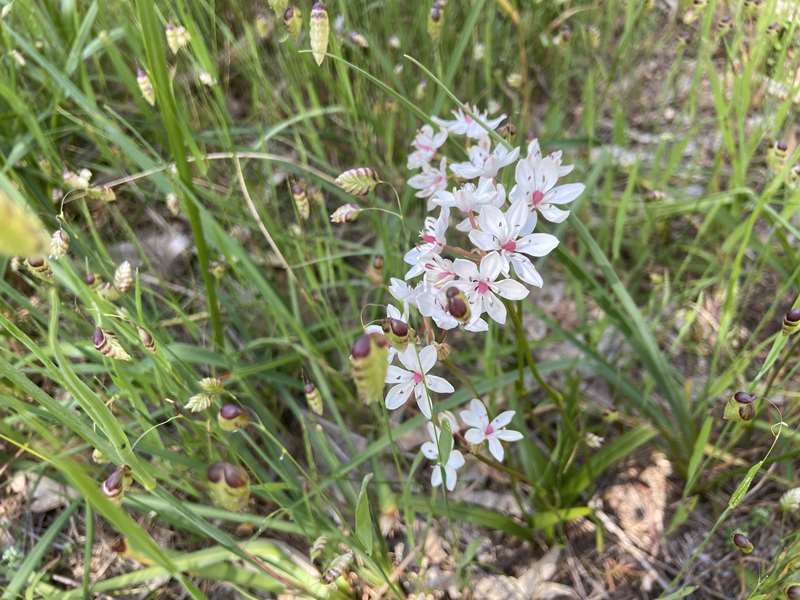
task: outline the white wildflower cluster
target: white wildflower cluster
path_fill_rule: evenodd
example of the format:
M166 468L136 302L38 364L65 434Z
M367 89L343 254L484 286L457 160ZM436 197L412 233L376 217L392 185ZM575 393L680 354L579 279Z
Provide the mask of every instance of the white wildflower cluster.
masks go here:
M501 142L494 145L490 133L504 121L505 115L493 118L470 107L453 112L454 120L432 119L439 129L424 124L414 139L406 167L419 171L407 180L419 198L426 199L428 212L418 243L405 254L404 261L410 266L404 278L391 278L390 292L406 309L402 312L390 304L382 329L392 344L386 381L390 385L384 403L391 411L403 406L413 394L420 412L426 417L429 440L420 448L426 458L435 462L430 480L434 487L444 483L450 491L455 487L457 469L464 465L464 455L453 446L452 433L460 429L453 415L436 412L431 394L449 394L455 390L447 380L430 373L437 361L437 351L429 321L443 330L487 331L489 319L503 326L508 315L504 301L520 301L529 295L529 286L541 287L544 283L532 260L549 254L558 244L558 239L549 233L533 233L539 216L552 223L561 223L570 213L563 208L584 192L583 183L558 184L558 180L572 171L571 165L562 165L560 151L544 156L536 139L529 143L525 157L520 158L520 150ZM486 442L491 455L500 462L505 457L502 443L521 440L521 433L505 429L515 414L507 410L491 420L481 400L472 399L469 409L459 414L467 428L463 440L474 447ZM467 159L456 163L440 151L450 136L467 136ZM425 320L427 345L421 346L409 325L409 307L414 307ZM514 181L509 192L500 180L501 170L515 164ZM392 364L396 356L402 366Z

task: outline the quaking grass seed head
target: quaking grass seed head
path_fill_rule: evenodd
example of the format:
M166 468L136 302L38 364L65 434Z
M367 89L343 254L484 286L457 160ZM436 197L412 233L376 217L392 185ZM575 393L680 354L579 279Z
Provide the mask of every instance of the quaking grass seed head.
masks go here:
M302 220L308 220L310 213L310 204L305 185L298 181L294 181L291 186L291 190L293 201Z
M99 327L96 327L92 336L92 340L96 350L106 357L111 359L123 361L130 361L131 357L124 349L116 338L114 334Z
M156 343L154 339L150 333L143 327L137 325L137 333L140 341L145 350L153 355L157 349Z
M53 234L51 238L49 252L49 257L53 259L58 259L63 257L68 253L70 240L69 236L63 229L58 229Z
M382 396L384 382L388 368L388 358L389 342L386 337L380 334L375 333L361 335L352 346L350 360L352 372L359 397L364 403L371 403Z
M288 6L283 13L283 21L289 35L296 43L299 39L302 31L302 12L295 6Z
M26 266L31 275L40 280L46 283L52 283L54 280L53 273L47 260L44 256L33 256L26 259Z
M113 471L109 477L102 484L101 489L104 495L115 504L120 505L124 496L125 491L132 485L132 477L130 473L130 468L126 465L122 465Z
M137 84L142 95L142 96L149 105L154 106L156 101L154 89L150 80L146 72L137 67Z
M114 274L113 281L114 288L121 293L124 293L128 291L132 285L133 281L133 272L132 267L129 261L125 260L117 267Z
M307 405L312 412L321 416L323 413L323 405L320 393L317 387L311 382L307 382L304 387L304 393Z
M227 510L238 511L244 510L249 502L250 494L250 480L246 471L240 467L223 461L219 461L209 466L207 470L207 476L210 497L215 504Z
M326 54L330 29L328 13L323 2L318 1L313 4L310 15L309 33L311 50L314 59L318 66L321 66Z
M797 307L789 309L783 319L782 326L782 331L784 335L792 335L800 331L800 307Z
M220 408L217 417L218 424L223 431L232 432L246 428L250 420L249 414L247 410L235 404L227 403Z
M345 191L356 196L364 196L372 192L381 181L377 174L372 168L366 167L361 167L348 170L342 173L336 178L335 183Z
M438 3L434 2L429 13L427 25L427 31L430 38L434 44L438 44L440 39L443 26L443 8Z
M335 557L331 562L323 574L323 581L327 584L331 584L348 570L353 560L353 554L351 551L347 551L342 554Z
M753 554L754 546L748 537L744 533L740 532L735 532L732 537L732 541L735 546L742 554L746 555Z

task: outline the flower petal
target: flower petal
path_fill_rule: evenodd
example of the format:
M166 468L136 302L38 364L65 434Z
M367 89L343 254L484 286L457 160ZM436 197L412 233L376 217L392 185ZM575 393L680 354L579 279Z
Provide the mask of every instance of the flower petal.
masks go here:
M471 428L466 432L464 436L466 441L471 444L476 445L483 443L486 440L483 430L475 428Z
M409 343L405 349L398 353L398 357L405 368L412 372L409 374L413 377L412 373L419 370L419 364L417 354L417 348L413 343Z
M453 386L448 381L441 377L433 375L427 375L426 380L429 390L434 392L443 394L448 393L452 393L455 391Z
M484 296L483 300L486 311L491 318L496 322L502 325L506 323L507 311L503 303L491 292L487 292ZM509 282L513 280L505 280Z
M543 283L543 279L534 266L529 258L521 254L514 254L510 260L512 265L517 276L524 282L537 287L542 287Z
M431 487L439 487L442 483L442 469L440 465L435 465L432 470L431 477Z
M424 386L421 383L414 386L414 393L416 400L419 409L426 418L430 420L432 413L432 406L430 398Z
M511 279L507 279L494 283L492 286L492 290L500 296L510 300L521 300L528 296L529 291L523 284Z
M474 262L464 259L457 259L453 261L453 270L458 276L464 279L475 279L478 275L478 267Z
M581 183L571 183L557 186L546 193L543 199L543 204L566 204L573 201L582 194L585 189L585 185Z
M524 200L513 202L506 214L506 218L509 226L509 234L512 239L515 239L524 225L525 225L529 218L531 211L527 202Z
M518 240L516 244L516 251L536 257L541 257L545 256L558 246L559 242L558 238L553 235L545 233L536 233L527 235Z
M552 223L561 223L570 215L570 211L561 210L550 204L544 204L539 207L539 211L546 220Z
M499 246L494 235L487 232L473 229L469 233L469 238L472 243L481 250L488 251L498 250Z
M509 230L506 218L500 210L494 206L490 205L486 205L482 208L478 218L478 223L483 231L490 233L503 242L508 238Z
M455 469L461 468L465 464L465 460L462 453L459 450L455 449L451 451L450 456L448 460L447 465Z
M517 431L504 429L495 433L495 437L503 441L512 442L518 441L523 439L523 434Z
M394 410L405 404L409 397L414 387L412 382L402 384L393 386L387 394L385 401L386 408L390 410Z
M432 460L438 460L438 450L435 444L431 441L427 441L422 444L420 449L422 453L427 459Z
M481 277L491 282L495 281L502 270L504 262L500 255L494 251L482 257L479 270Z
M456 469L448 465L447 464L444 468L446 480L446 486L449 491L453 491L455 487L457 480L457 474Z
M434 345L432 344L426 346L419 351L418 364L419 365L416 370L419 370L420 365L422 373L428 373L435 364L437 360L437 352Z
M489 450L492 455L498 462L502 462L504 458L504 450L502 445L499 440L498 440L493 437L488 439L488 444Z
M496 416L491 422L491 425L494 430L502 429L503 428L510 423L512 419L516 412L510 409L509 411L505 411Z
M409 382L413 380L413 374L406 370L390 364L385 379L385 383L390 384L399 384Z

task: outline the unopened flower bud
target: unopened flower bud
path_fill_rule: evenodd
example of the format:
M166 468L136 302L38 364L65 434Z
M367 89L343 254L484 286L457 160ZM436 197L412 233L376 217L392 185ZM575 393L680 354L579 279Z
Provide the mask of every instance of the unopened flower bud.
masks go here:
M217 416L217 420L220 427L223 431L232 432L246 427L249 423L249 414L246 410L239 406L234 404L224 404L220 409Z
M220 461L208 466L207 474L210 496L213 502L217 505L228 510L241 511L247 506L250 496L250 481L247 472L240 467L229 463Z
M456 319L462 323L467 323L470 319L471 313L470 306L463 292L459 288L451 287L446 290L447 306L447 311Z
M91 457L93 462L96 464L106 464L109 462L105 455L99 450L95 448L93 449Z
M117 505L121 504L125 491L132 485L132 478L130 474L130 468L126 465L122 465L113 471L111 475L104 481L101 487L102 491L106 497Z
M745 534L740 532L735 532L732 538L733 543L742 554L747 555L751 554L754 550L754 546L750 540Z
M791 335L800 331L800 306L789 310L784 317L782 325L782 330L785 335Z
M413 330L406 323L401 320L389 317L383 320L382 327L384 334L393 346L402 351L407 345L410 338L413 334Z
M733 395L733 399L738 403L744 405L752 404L755 399L753 395L743 391L738 391Z

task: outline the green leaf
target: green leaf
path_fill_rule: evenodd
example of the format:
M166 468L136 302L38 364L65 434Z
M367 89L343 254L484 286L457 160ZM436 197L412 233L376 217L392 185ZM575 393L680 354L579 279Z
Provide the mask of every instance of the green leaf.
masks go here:
M454 442L450 424L447 419L442 419L442 420L438 428L438 436L437 443L438 447L439 461L442 466L446 465L453 450Z
M763 465L765 460L763 459L751 466L744 478L739 484L729 500L728 507L732 509L739 505L747 492L755 476Z
M355 516L355 533L357 538L363 546L365 551L368 555L372 555L373 545L373 526L367 490L368 485L374 474L370 473L363 478L360 491L358 497Z
M684 490L684 497L690 492L696 480L706 444L707 444L713 423L713 418L709 415L704 421L699 433L696 439L688 465L686 482Z

